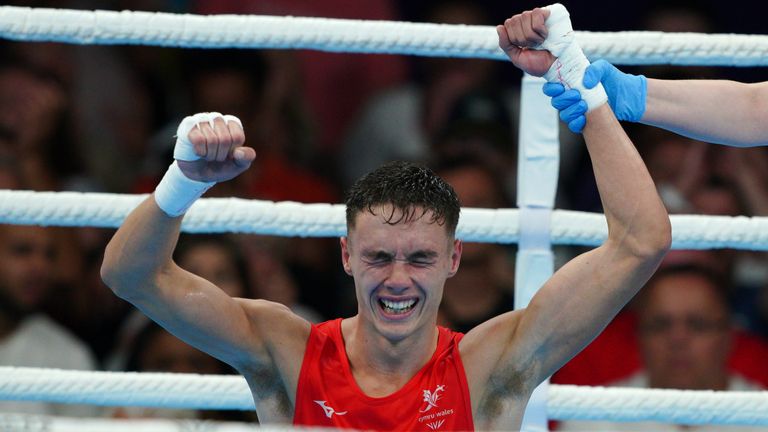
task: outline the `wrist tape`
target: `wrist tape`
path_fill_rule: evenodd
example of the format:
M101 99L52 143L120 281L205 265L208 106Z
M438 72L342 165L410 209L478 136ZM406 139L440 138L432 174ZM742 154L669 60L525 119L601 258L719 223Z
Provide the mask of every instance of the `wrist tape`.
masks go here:
M203 182L190 179L183 173L178 165L177 160L186 161L194 161L202 158L194 152L194 147L189 139L189 133L200 123L209 122L213 128L215 118L223 118L226 123L233 121L237 123L242 127L240 120L236 116L225 115L215 112L200 113L184 118L177 129L174 151L174 161L169 167L166 173L156 188L154 195L155 201L162 211L173 218L185 213L197 199L213 186L216 182Z
M185 213L197 199L201 197L205 192L213 186L217 182L203 182L190 179L184 175L178 165L176 160L170 166L154 192L154 198L159 208L169 216L176 217Z
M557 58L544 76L547 81L561 84L567 89L574 88L578 90L587 104L589 111L606 103L608 99L605 91L601 83L591 89L587 89L583 84L583 77L589 62L575 39L568 11L561 4L557 3L546 7L550 12L550 16L545 20L549 35L539 48L548 50Z

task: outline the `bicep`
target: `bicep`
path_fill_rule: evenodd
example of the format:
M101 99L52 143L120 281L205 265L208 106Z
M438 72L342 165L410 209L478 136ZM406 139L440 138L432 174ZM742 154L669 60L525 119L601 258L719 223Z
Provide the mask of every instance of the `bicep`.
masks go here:
M234 366L258 357L263 354L259 350L263 343L250 318L245 305L240 301L230 297L212 283L202 278L171 264L169 268L158 273L152 282L155 286L150 289L137 290L136 296L127 299L148 316L179 338L199 349Z
M536 384L552 374L579 352L599 334L610 321L647 281L658 266L659 260L639 257L623 249L606 244L576 257L561 268L544 284L521 315L511 339L506 363L517 364L535 370Z

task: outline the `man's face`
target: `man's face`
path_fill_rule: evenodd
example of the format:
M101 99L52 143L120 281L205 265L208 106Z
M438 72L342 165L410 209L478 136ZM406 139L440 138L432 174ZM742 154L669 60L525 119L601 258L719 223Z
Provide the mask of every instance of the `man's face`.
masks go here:
M345 271L354 278L360 318L389 340L400 340L426 326L434 326L446 279L454 275L458 268L462 249L461 242L448 235L444 226L431 222L431 212L412 222L389 225L382 216L391 214L393 208L387 205L374 208L375 215L365 211L357 215L354 228L350 230L349 235L341 239L342 259Z
M3 304L3 308L13 313L24 314L35 311L48 294L50 288L54 249L51 237L46 229L41 227L21 226L1 226L0 231L0 298Z
M700 275L690 273L665 276L652 285L640 312L640 337L641 349L652 386L662 388L693 389L713 389L726 383L726 361L730 348L729 322L726 307L716 294L717 287L713 286L711 281Z

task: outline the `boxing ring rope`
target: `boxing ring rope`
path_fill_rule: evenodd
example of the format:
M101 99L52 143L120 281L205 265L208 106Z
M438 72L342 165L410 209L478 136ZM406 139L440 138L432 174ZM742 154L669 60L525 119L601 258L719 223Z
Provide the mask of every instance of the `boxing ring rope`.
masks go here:
M507 60L499 50L493 27L291 17L218 15L214 16L178 15L165 13L57 10L0 6L0 38L24 41L51 41L82 44L138 44L173 47L224 48L230 47L311 49L336 52L377 53L479 58ZM552 209L558 154L552 143L557 140L551 108L524 102L521 117L546 119L535 125L533 133L525 133L521 124L521 141L521 164L518 175L529 180L517 195L528 197L518 202L519 209L463 209L458 235L466 241L519 243L521 252L529 249L540 273L551 265L551 244L599 245L608 232L603 215ZM744 393L601 388L552 385L546 398L546 414L552 419L636 421L659 420L695 424L768 424L768 392ZM162 389L151 387L157 374L127 374L0 368L0 398L73 402L78 398L94 398L88 403L105 404L110 397L122 397L120 405L153 402L153 406L163 406L178 397L196 405L215 393L220 401L234 396L240 409L253 409L253 401L242 378L165 375ZM592 58L603 58L617 64L634 65L663 64L686 65L768 66L768 37L755 35L718 35L641 32L600 33L575 32L586 54ZM192 207L182 229L189 232L237 232L294 236L341 236L345 231L343 205L278 203L233 199L202 199ZM146 196L132 195L0 191L0 223L49 225L117 227L132 208ZM768 218L688 216L672 216L674 249L727 248L768 251ZM189 400L190 388L177 395L172 389L189 379L206 389L200 399ZM102 380L114 380L137 387L101 391ZM222 381L241 388L218 394ZM14 382L19 386L10 391L1 385ZM528 144L526 138L548 142ZM547 177L543 188L536 180Z
M257 430L261 432L279 432L303 430L308 431L328 431L328 429L314 428L299 428L272 426L257 426L241 423L204 421L190 420L172 420L138 419L126 420L83 418L72 418L35 415L11 414L0 414L0 430L5 431L32 432L253 432Z
M135 373L97 372L28 368L0 367L0 399L81 403L105 406L146 406L167 408L253 410L254 402L245 379L240 376L205 375L166 373ZM555 420L599 420L620 421L662 420L685 424L729 424L756 425L768 423L768 392L728 392L588 387L565 385L551 385L549 392L548 417Z
M244 15L213 15L209 16L131 11L89 11L1 6L0 11L0 37L25 41L52 41L83 44L138 44L171 47L202 48L274 48L307 49L337 52L401 54L427 56L465 57L508 60L498 48L497 36L492 26L479 26L315 18ZM582 47L589 58L603 58L613 63L628 65L668 64L683 65L768 66L768 35L722 35L627 31L629 32L575 32Z
M183 221L182 230L191 233L216 233L231 232L268 235L311 237L332 237L346 235L344 206L340 204L308 204L227 198L203 198L194 204ZM0 224L117 228L131 210L137 206L147 195L132 195L68 192L39 192L8 190L0 190ZM768 251L768 217L681 215L672 215L673 249L705 249L726 248L761 251ZM468 242L517 243L520 235L519 209L491 209L463 208L456 235ZM553 244L568 245L597 246L607 238L607 224L602 214L555 209L552 213L551 239Z

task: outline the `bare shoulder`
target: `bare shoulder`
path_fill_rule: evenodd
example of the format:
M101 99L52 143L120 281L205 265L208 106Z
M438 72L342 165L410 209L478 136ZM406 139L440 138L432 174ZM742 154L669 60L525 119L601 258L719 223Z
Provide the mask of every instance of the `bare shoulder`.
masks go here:
M516 331L525 309L520 309L503 314L485 322L469 331L460 343L460 350L474 406L490 392L507 394L527 394L531 385L532 375L528 374L530 367L525 360L528 356L523 353L516 353L515 350L523 347L516 347L514 343Z
M286 348L298 344L303 348L307 341L311 330L311 324L307 321L294 313L286 305L261 299L249 299L237 298L236 300L245 311L251 325L267 349L280 348Z
M287 421L292 417L293 403L306 348L311 329L310 323L292 312L289 308L281 304L264 300L244 299L235 299L244 309L254 333L259 339L257 343L260 354L254 357L250 363L239 365L238 370L247 380L254 396L260 418Z

